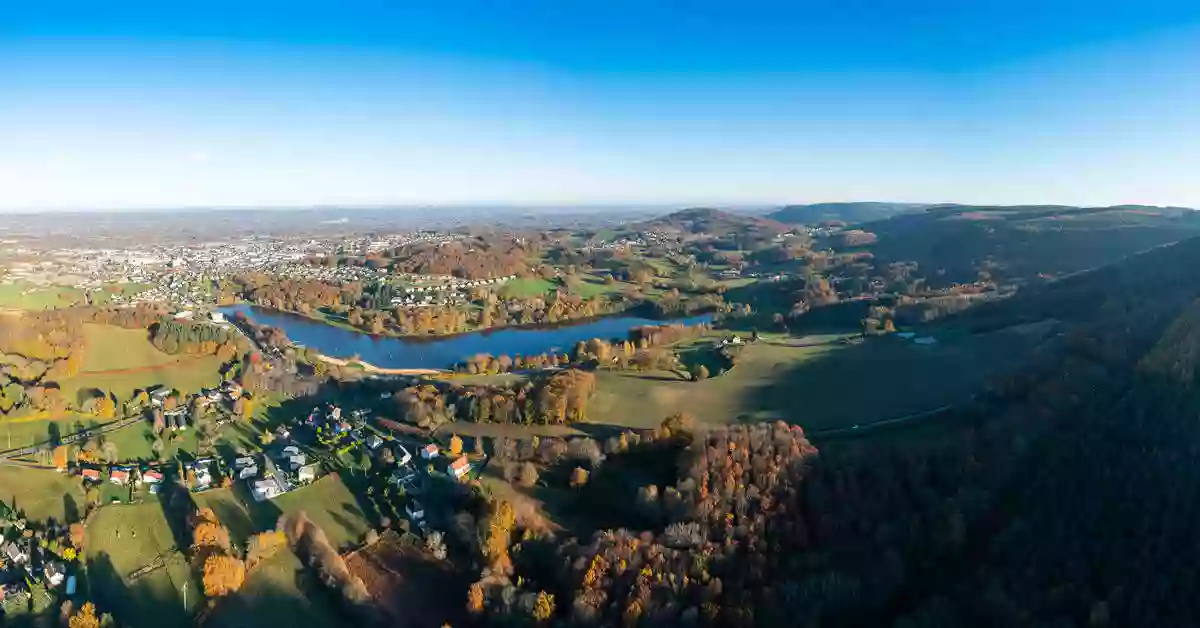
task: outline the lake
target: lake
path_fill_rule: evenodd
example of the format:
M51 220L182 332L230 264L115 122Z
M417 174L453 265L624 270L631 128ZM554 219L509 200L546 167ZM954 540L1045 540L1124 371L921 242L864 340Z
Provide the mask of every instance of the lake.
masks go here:
M560 353L569 352L578 342L596 338L609 339L626 337L630 329L646 325L661 325L669 322L691 325L712 321L712 314L707 314L664 321L626 315L617 315L546 327L503 328L444 337L425 338L374 336L333 326L298 315L242 304L221 308L221 312L230 317L241 311L258 323L282 329L291 340L329 356L342 358L357 355L364 361L382 368L447 368L476 354L507 355L534 355L552 351Z

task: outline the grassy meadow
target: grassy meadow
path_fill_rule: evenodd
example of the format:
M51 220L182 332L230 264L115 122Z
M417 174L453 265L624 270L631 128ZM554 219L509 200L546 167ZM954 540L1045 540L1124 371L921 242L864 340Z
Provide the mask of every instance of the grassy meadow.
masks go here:
M126 624L138 628L145 626L162 627L191 626L191 614L198 609L202 600L202 589L184 555L179 552L171 529L160 504L156 501L144 504L104 506L92 516L87 526L84 561L87 565L87 582L91 597L104 600L106 607ZM183 588L187 586L187 606L183 600Z
M51 285L47 286L35 284L24 281L0 284L0 308L27 310L42 310L69 306L84 301L85 297L83 291L72 287Z
M62 382L62 387L68 398L74 400L81 390L96 389L116 394L120 401L128 400L135 390L161 385L192 393L204 387L213 386L220 382L220 361L213 355L172 355L161 352L150 343L145 331L125 329L109 325L87 324L84 328L86 347L83 367L77 375Z
M740 420L788 420L811 430L834 429L928 410L964 399L986 378L1025 353L1041 339L1041 335L1020 330L1006 330L989 334L951 336L934 346L920 346L896 337L878 337L854 344L843 344L833 335L793 338L766 336L756 344L746 346L737 365L728 373L699 382L685 381L673 372L599 372L598 390L589 410L589 422L634 427L650 427L674 412L686 411L705 423L722 423Z
M25 512L27 518L41 520L52 517L59 521L70 519L75 520L81 517L85 502L84 492L78 478L69 477L52 470L27 468L13 465L1 465L0 470L0 500L16 509Z

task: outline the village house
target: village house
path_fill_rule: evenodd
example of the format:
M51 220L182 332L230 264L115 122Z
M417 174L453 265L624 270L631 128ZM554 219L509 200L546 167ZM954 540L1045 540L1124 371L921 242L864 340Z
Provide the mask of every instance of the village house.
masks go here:
M16 565L21 565L29 560L29 556L16 541L11 541L3 547L3 552L9 562Z
M251 485L251 492L256 501L264 501L276 497L282 493L279 484L272 478L264 478L253 481Z
M126 468L115 467L110 470L110 481L111 483L123 486L128 484L131 478L130 469Z
M318 465L315 463L311 463L300 467L296 470L297 481L305 484L310 483L316 479Z
M421 457L428 460L438 457L439 453L439 449L437 445L432 442L421 449Z
M451 475L457 479L460 480L470 471L470 463L466 456L461 456L449 464L448 470Z
M162 407L166 398L170 396L173 392L171 389L163 387L155 390L150 393L150 397L153 405L158 407Z
M192 472L194 477L193 490L203 490L211 487L213 481L209 467L210 460L198 460L189 464L189 468Z
M149 469L142 473L142 480L144 483L153 485L162 483L164 478L163 473L157 470Z
M93 468L83 468L80 472L81 476L84 481L100 482L101 480L100 470Z
M51 561L46 563L43 570L45 583L52 587L56 587L64 582L66 575L64 566L61 562Z
M412 455L401 443L396 443L393 452L397 465L404 466L410 463L412 459Z
M377 434L372 434L366 441L365 443L368 448L372 450L378 449L385 441Z

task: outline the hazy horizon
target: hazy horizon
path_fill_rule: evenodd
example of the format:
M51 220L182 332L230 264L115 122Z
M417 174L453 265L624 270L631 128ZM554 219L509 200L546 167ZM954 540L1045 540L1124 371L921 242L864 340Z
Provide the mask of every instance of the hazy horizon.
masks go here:
M930 0L920 4L887 0L869 8L807 3L579 3L569 7L531 2L429 5L211 2L202 9L135 1L101 7L87 2L22 3L0 10L0 211L45 211L416 206L769 206L854 199L963 204L1199 205L1200 115L1192 106L1200 85L1188 79L1200 58L1200 6L1179 1L1058 3Z

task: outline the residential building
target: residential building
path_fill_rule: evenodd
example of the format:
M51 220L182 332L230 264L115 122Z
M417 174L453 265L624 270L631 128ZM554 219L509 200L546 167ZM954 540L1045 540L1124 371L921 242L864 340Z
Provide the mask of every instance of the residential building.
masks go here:
M449 473L457 479L461 480L470 470L470 463L466 456L461 456L452 462L451 462L448 468Z
M394 457L398 466L404 466L410 463L412 459L412 455L401 443L396 443L393 450Z
M299 467L296 472L297 476L297 481L303 483L309 483L315 480L317 476L317 470L318 466L315 462Z
M430 460L439 456L439 449L437 445L432 442L421 449L421 455L423 459Z
M56 587L63 583L66 577L65 567L62 562L51 561L46 563L43 570L44 574L44 582L52 587Z
M130 470L126 468L119 468L113 467L110 472L110 482L119 485L127 485L129 482L131 477Z
M101 478L100 470L92 468L85 468L80 471L83 480L87 481L100 482Z
M251 492L256 501L264 501L276 497L284 492L280 490L279 484L272 478L265 478L254 481L251 485Z

